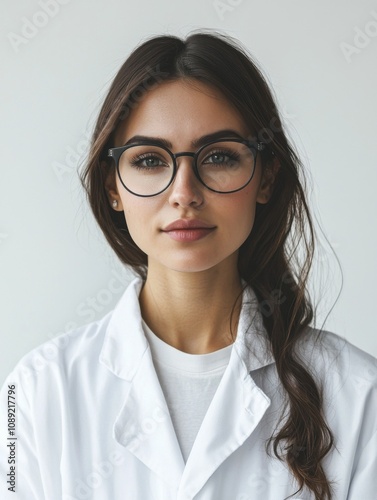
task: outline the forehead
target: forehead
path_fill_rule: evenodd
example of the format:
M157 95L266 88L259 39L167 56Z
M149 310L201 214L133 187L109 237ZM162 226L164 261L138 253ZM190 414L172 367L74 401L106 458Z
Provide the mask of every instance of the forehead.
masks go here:
M131 137L135 135L156 136L167 138L174 145L182 144L197 137L215 132L222 129L236 129L244 138L250 133L240 113L230 101L216 87L205 84L196 80L182 80L163 82L153 89L145 93L137 102L133 103L131 111L125 121L121 123L116 132L116 145L122 145Z

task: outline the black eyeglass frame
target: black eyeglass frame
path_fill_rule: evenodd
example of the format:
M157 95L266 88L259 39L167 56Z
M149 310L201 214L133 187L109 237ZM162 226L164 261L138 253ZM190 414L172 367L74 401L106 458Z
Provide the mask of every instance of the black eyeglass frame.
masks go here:
M188 156L194 159L192 166L196 177L207 189L220 194L228 194L240 191L246 187L251 181L254 175L258 152L264 151L266 147L266 143L258 141L249 141L245 139L231 138L226 138L226 137L211 141L203 145L195 152L182 152L174 153L164 146L157 142L153 141L149 141L137 142L118 147L108 149L108 156L114 159L118 176L125 189L132 194L141 197L151 197L159 195L167 189L173 182L178 169L176 159L182 156ZM197 159L199 155L206 147L219 142L236 142L246 145L254 154L255 152L253 170L250 178L243 186L235 190L229 191L219 191L207 186L201 178L198 171L197 164ZM155 194L149 195L141 195L130 190L124 183L119 170L119 160L124 151L132 147L145 145L156 146L166 151L172 159L173 163L173 171L171 179L165 188Z

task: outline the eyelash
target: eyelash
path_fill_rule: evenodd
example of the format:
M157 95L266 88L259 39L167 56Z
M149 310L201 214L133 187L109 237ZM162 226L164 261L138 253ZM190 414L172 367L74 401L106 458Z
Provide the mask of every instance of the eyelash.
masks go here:
M238 160L240 159L240 155L238 153L229 151L221 150L214 151L216 150L212 151L208 154L207 153L206 158L208 158L212 156L217 154L222 155L229 157L230 160Z
M159 161L163 161L152 153L146 153L134 156L130 160L130 165L138 170L152 170L162 165L152 167L142 166L138 164L146 159L156 159ZM224 150L214 150L206 154L205 160L209 158L216 154L226 156L231 160L239 161L240 155L235 152L228 151ZM211 162L214 164L216 163Z
M152 153L146 153L139 155L135 156L130 159L130 165L136 169L139 170L152 170L158 168L156 167L152 167L140 166L139 163L144 160L147 159L159 159L157 160L162 161L156 156Z

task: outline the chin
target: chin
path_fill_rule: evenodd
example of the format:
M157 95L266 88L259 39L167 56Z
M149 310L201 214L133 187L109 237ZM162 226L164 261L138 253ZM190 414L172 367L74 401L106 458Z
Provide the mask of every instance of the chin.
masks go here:
M199 259L191 260L187 259L174 262L173 257L169 262L161 263L164 267L173 271L185 273L195 273L204 272L215 268L223 263L226 258L217 260L211 259Z

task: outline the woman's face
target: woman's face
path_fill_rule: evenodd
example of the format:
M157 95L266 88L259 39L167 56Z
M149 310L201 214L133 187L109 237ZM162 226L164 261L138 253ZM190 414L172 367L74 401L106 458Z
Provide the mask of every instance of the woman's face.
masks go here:
M262 180L260 159L259 155L253 179L244 189L234 193L222 194L210 191L196 178L192 166L192 158L184 156L177 159L178 170L174 181L164 192L152 197L138 197L127 191L113 172L107 184L110 205L113 199L119 200L117 210L123 210L130 233L135 243L148 257L148 267L155 266L181 272L196 272L216 268L224 271L227 265L236 269L238 250L252 229L255 215L256 203L267 203L271 189ZM118 131L115 146L120 146L136 135L162 138L171 142L171 152L196 151L191 142L203 136L223 130L233 130L246 139L251 134L237 110L223 96L218 90L197 81L191 82L179 80L172 82L164 82L144 96ZM174 239L162 229L181 218L199 219L216 228L203 237L192 241Z

